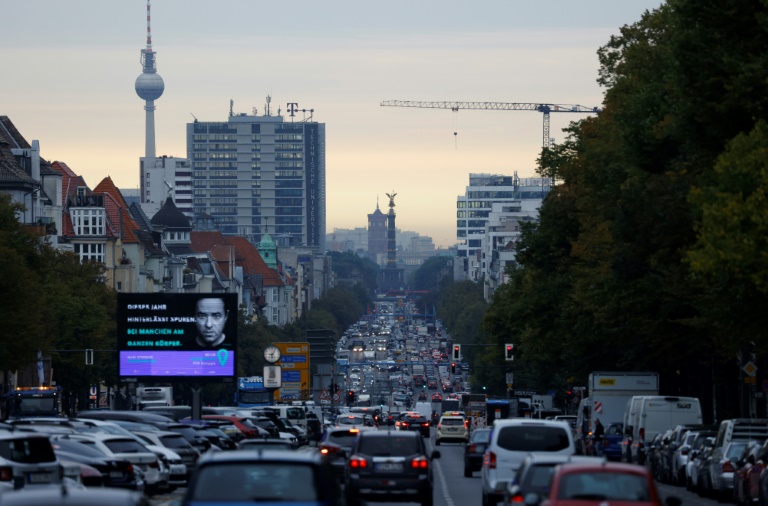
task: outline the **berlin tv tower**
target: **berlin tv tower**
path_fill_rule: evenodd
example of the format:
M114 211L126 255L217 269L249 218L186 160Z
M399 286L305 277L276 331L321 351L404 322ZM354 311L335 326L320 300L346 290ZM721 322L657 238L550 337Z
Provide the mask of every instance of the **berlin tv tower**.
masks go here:
M164 90L164 82L160 75L157 74L156 65L156 54L152 48L152 44L150 24L150 0L147 0L147 48L141 50L141 63L143 68L143 72L137 79L135 85L135 89L139 97L145 101L146 125L145 156L150 167L154 167L154 162L149 160L156 158L155 139L154 116L155 106L153 102L162 95Z

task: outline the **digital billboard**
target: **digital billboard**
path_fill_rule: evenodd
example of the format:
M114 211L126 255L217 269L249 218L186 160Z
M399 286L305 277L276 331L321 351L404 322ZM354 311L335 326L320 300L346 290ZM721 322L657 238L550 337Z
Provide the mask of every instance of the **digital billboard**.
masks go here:
M118 367L120 377L126 380L146 380L150 378L162 378L170 380L190 379L196 381L202 381L206 378L218 380L235 377L237 345L237 294L119 293L117 299Z

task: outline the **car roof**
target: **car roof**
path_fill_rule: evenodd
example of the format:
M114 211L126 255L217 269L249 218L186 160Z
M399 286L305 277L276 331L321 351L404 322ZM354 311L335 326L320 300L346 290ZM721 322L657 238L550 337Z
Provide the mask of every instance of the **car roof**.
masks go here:
M361 438L363 435L367 438L374 437L389 437L394 436L401 437L411 437L415 438L417 437L421 438L421 435L414 431L409 431L401 430L403 431L387 430L374 430L370 431L360 432Z
M204 454L198 461L198 465L202 466L217 463L233 463L255 461L268 461L297 462L311 464L318 464L322 462L319 453L309 452L289 452L265 449L259 449L255 450L243 450L233 451L211 452Z
M602 472L619 472L644 476L648 476L649 470L645 467L633 464L614 462L609 462L603 459L597 460L593 463L566 463L556 466L560 473Z
M532 464L590 464L599 465L607 461L604 457L590 456L560 455L556 455L544 453L531 453L526 456L526 460Z

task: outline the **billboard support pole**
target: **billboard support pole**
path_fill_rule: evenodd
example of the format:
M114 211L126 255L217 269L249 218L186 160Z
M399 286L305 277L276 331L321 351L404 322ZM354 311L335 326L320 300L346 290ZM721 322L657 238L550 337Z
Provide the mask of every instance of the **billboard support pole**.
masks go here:
M191 410L191 420L202 420L202 403L201 394L202 388L199 384L195 384L191 386L192 397Z

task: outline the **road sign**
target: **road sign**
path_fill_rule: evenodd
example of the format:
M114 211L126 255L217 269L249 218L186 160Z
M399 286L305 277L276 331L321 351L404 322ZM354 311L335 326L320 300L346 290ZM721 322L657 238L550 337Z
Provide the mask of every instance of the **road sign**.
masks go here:
M327 389L323 389L322 393L321 393L319 398L321 401L324 400L330 400L330 395Z
M509 372L507 373L506 374L506 381L507 387L511 387L512 386L514 382L513 379L513 373Z
M340 396L338 392L336 393L334 393L333 398L334 401L337 402L340 400Z
M750 361L742 367L742 369L749 377L753 377L755 376L758 369L756 365L751 361Z
M280 388L282 384L282 374L280 366L264 366L263 370L264 386L266 388Z

